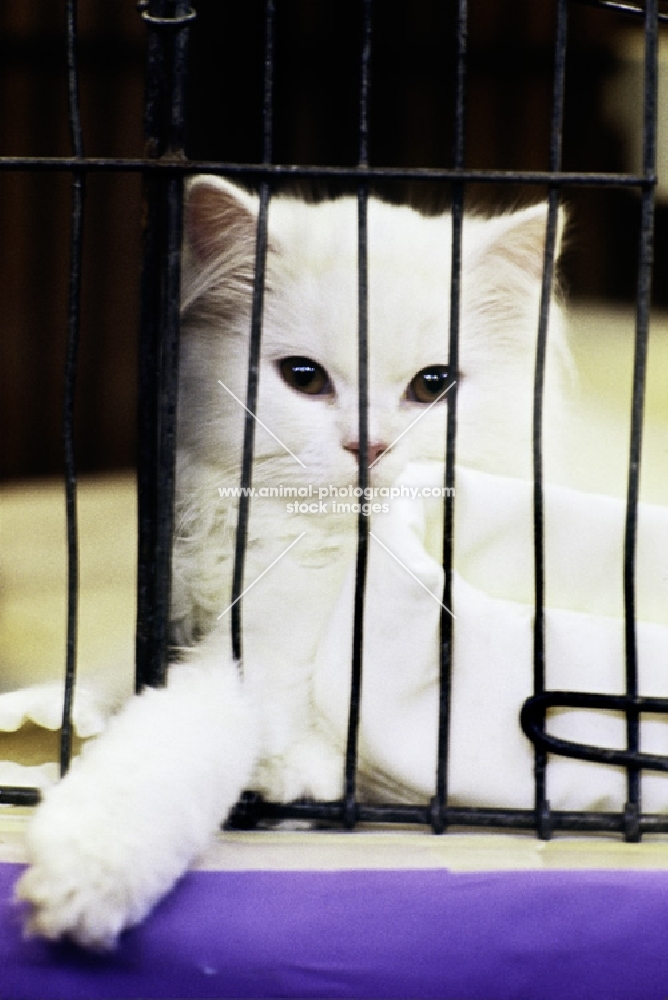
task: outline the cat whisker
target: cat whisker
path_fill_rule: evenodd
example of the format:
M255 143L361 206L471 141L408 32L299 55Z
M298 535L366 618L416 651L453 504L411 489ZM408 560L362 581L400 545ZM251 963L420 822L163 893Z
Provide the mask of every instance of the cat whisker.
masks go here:
M406 572L410 576L450 615L454 620L456 617L450 609L445 606L435 594L406 566L404 562L397 557L371 530L370 533L371 536Z
M279 439L264 423L261 419L248 408L243 401L238 398L221 380L217 380L219 384L223 387L234 400L242 406L244 410L252 416L258 424L272 436L281 447L305 469L308 467Z
M457 382L452 381L442 393L431 402L428 406L421 410L418 415L374 460L369 466L369 470L389 451L393 448L396 443L416 425L418 421L430 411L432 407L442 400L444 397Z

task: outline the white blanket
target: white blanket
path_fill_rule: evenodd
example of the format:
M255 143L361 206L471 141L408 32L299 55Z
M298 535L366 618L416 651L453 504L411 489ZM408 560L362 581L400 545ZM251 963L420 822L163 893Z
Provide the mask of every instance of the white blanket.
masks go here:
M454 585L454 665L452 681L449 788L453 803L530 808L533 804L532 747L519 728L519 707L532 690L533 556L532 523L532 484L459 468L456 479L456 548ZM439 501L401 498L373 524L367 578L360 757L363 773L386 780L387 791L408 801L433 795L436 758L439 620L443 587ZM545 491L547 604L546 615L546 682L548 688L616 693L624 691L624 629L622 611L623 502L549 485ZM638 640L641 694L668 695L668 509L641 505L639 513L638 578ZM347 718L349 685L345 672L345 650L350 649L354 575L351 571L318 658L315 686L317 706L325 727L341 742ZM621 809L626 798L624 772L618 768L551 757L548 772L548 796L554 808ZM608 747L625 747L625 723L611 712L562 711L551 713L547 731L565 738ZM668 722L656 717L641 724L641 749L668 755ZM648 773L643 781L643 809L668 809L668 776ZM401 481L414 487L442 485L442 465L407 468Z

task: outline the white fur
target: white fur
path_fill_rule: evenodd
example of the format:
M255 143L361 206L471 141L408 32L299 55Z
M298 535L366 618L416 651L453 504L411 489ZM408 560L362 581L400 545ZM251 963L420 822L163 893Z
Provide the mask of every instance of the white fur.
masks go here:
M256 218L256 201L220 179L199 177L191 183L186 221L176 520L173 569L173 628L186 662L171 667L168 687L134 697L38 809L28 837L32 868L20 882L19 895L32 904L32 928L49 937L68 936L87 946L109 947L122 929L139 921L195 858L246 786L285 802L303 794L330 799L341 795L342 760L314 712L313 663L355 551L355 517L287 514L285 499L252 504L245 581L256 581L274 559L277 565L245 596L243 683L230 657L229 614L217 620L229 603L237 504L218 496L218 488L238 485L244 412L219 381L240 399L245 399ZM305 464L303 469L260 424L255 429L254 485L349 485L357 482L357 460L345 446L357 439L357 329L356 202L349 198L313 206L291 198L271 202L258 418ZM492 220L468 217L464 229L457 461L492 472L529 477L533 369L546 213L544 204ZM425 366L447 363L451 227L449 215L431 218L372 199L369 204L370 440L393 446L372 470L372 484L390 484L410 461L443 461L446 404L436 405L401 438L422 411L403 396L412 377ZM275 363L288 355L304 355L324 365L336 386L334 397L306 397L283 384ZM545 425L558 424L560 381L568 365L559 311L552 307Z
M67 934L85 946L111 947L121 929L139 922L210 840L211 834L250 779L255 753L256 719L233 666L221 667L218 656L206 656L198 663L172 671L165 689L149 689L129 701L101 738L88 746L65 780L48 791L29 828L28 848L33 867L22 879L17 893L34 904L30 929L52 939Z

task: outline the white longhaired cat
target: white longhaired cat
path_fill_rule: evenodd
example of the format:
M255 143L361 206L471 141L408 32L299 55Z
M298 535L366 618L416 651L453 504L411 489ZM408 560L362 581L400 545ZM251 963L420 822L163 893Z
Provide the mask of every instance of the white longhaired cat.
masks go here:
M331 801L342 794L342 743L321 720L313 695L313 665L337 598L355 557L356 515L327 499L323 508L320 491L356 486L358 470L357 353L357 207L352 197L316 204L280 197L271 202L253 481L257 494L251 505L243 598L243 672L231 658L229 623L237 500L224 495L239 484L255 258L257 199L218 178L200 177L190 182L186 210L176 512L172 593L174 638L182 650L163 689L145 691L128 702L101 737L89 745L63 781L47 792L28 830L30 869L19 882L19 896L31 903L31 928L50 938L67 936L87 946L110 947L123 929L140 921L205 847L246 787L283 802L307 795ZM531 419L535 346L547 212L544 204L489 219L467 216L464 224L459 372L448 369L451 221L449 215L430 217L371 198L369 202L369 482L380 490L393 484L410 463L443 463L448 388L458 379L457 462L491 473L528 479L531 468ZM569 362L558 309L551 307L545 426L548 432L559 424L560 379ZM311 487L308 506L289 499ZM392 795L392 776L385 775L383 795Z

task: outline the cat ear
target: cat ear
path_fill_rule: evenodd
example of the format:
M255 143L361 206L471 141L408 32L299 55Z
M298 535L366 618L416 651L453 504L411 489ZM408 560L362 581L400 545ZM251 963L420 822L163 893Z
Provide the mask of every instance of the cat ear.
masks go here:
M188 183L186 191L185 226L186 239L196 259L202 264L210 264L222 255L227 256L232 248L241 253L245 250L254 253L257 213L257 202L250 194L221 178L205 175L195 177Z
M250 301L254 280L256 232L258 208L257 200L253 196L225 180L214 176L200 175L189 181L186 190L184 217L184 249L182 272L181 306L184 313L197 303L202 307L212 304L219 310L235 312L246 307Z
M538 307L543 272L548 209L544 202L516 212L485 220L473 218L469 230L464 225L464 263L470 304L480 313L494 317L496 328L500 331L505 324L507 332L517 336L532 323ZM555 263L560 255L566 218L565 209L559 208L555 246Z
M481 222L476 220L478 232L469 244L469 264L474 268L485 269L490 276L495 273L505 280L527 280L533 283L541 280L544 258L548 209L547 202L542 202L524 209ZM566 218L565 208L559 207L554 257L556 262L560 255Z

